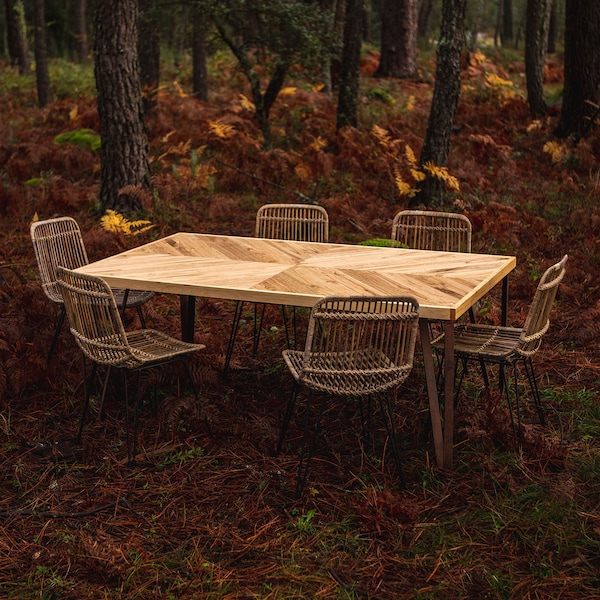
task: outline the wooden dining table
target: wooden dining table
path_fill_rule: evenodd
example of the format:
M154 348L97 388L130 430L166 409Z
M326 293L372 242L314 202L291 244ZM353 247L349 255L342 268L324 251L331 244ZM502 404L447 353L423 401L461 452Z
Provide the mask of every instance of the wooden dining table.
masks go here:
M502 282L502 308L505 316L507 299L507 277L517 264L514 256L432 251L344 244L303 242L246 237L180 232L81 267L77 271L101 277L112 287L176 294L180 296L182 336L188 340L194 339L195 297L201 297L293 306L312 307L318 299L328 296L413 296L418 300L420 308L419 328L432 426L436 464L441 468L452 467L454 438L454 323L495 286ZM444 329L444 391L443 416L439 403L434 362L428 325L429 321L441 321Z

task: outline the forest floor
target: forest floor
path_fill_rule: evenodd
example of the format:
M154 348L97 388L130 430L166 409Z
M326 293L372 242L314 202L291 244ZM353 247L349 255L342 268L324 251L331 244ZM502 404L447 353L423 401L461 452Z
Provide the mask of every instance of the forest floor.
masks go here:
M454 469L438 470L433 459L423 369L418 352L414 369L395 400L408 486L403 490L380 448L361 443L359 411L353 402L330 400L323 431L301 500L293 499L302 420L293 420L282 454L273 452L292 381L280 355L286 341L279 310L269 306L258 355L252 356L251 318L241 330L228 379L221 372L234 307L230 302L198 300L196 339L207 347L192 364L202 402L178 392L176 374L168 369L157 379L162 397L155 413L148 404L141 410L140 453L134 466L127 465L122 402L109 395L101 421L96 398L80 444L75 443L83 394L81 356L68 331L63 331L49 368L45 361L58 314L41 290L29 232L31 220L69 214L80 222L91 261L179 230L252 235L256 209L265 202L311 199L329 210L332 242L353 243L390 236L392 217L408 204L393 181L398 174L411 181L405 144L419 156L432 90L433 63L423 62L420 81L388 81L371 78L376 56L365 56L358 129L335 134L335 101L300 78L282 93L272 112L275 150L261 150L256 124L240 95L244 81L225 59L213 61L210 103L200 103L184 94L190 74L169 75L156 112L148 122L155 196L143 198L152 229L134 236L102 229L98 212L99 154L82 140L81 130L99 131L94 99L72 89L43 110L36 107L32 79L20 78L4 64L0 116L0 275L0 597L5 598L178 598L591 599L600 596L600 348L600 204L599 127L577 143L552 138L560 108L552 106L548 118L532 122L524 99L522 63L517 58L476 56L463 70L463 90L447 169L460 183L460 192L448 193L445 209L466 213L474 225L473 251L516 255L518 266L510 278L510 324L522 324L541 272L567 253L569 260L549 329L535 363L551 428L525 423L523 447L514 444L506 403L496 390L486 394L474 370L457 405ZM147 324L179 336L179 300L159 294L144 308ZM497 323L500 309L496 289L479 307L481 319ZM559 59L546 70L549 95L562 84ZM69 131L80 132L74 143L57 143L54 136ZM373 442L385 441L377 415ZM138 326L137 317L128 314L126 326Z

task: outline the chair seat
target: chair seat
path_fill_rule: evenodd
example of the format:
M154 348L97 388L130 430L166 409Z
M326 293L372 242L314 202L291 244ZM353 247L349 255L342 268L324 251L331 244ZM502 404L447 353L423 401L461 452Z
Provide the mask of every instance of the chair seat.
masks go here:
M509 361L512 355L518 355L518 350L524 330L523 328L496 326L483 324L462 323L455 326L455 336L454 343L455 353L460 356L472 355L493 361ZM433 341L433 347L443 351L443 334Z
M137 290L129 290L127 294L127 308L135 308L144 304L154 297L155 293L151 291ZM53 301L58 304L63 304L63 299L56 282L49 283L42 286L47 296ZM121 308L123 305L123 301L127 290L122 288L114 288L113 292L117 306Z
M375 349L365 349L354 352L338 352L312 353L308 362L304 361L305 352L296 350L283 350L283 357L293 377L313 391L339 395L360 396L368 396L379 392L383 392L401 383L410 372L412 365L397 366L383 353Z
M127 308L134 308L144 304L154 297L155 293L151 291L137 290L129 290L127 294ZM117 288L112 290L118 307L122 307L124 298L127 291L126 289Z

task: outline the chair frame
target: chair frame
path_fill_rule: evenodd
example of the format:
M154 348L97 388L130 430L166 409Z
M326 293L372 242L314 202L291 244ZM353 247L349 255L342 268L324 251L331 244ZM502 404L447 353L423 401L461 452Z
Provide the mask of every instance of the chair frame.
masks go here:
M56 218L33 222L30 228L30 233L38 266L42 288L49 300L60 306L60 312L45 364L49 365L65 320L66 315L63 301L56 278L56 267L61 266L71 270L89 264L88 257L79 225L72 217L63 216ZM113 289L117 303L122 309L135 307L142 327L146 326L141 306L154 296L154 292L119 289Z
M109 370L103 391L103 399L109 374L112 369L121 370L124 388L128 461L132 464L137 453L138 414L141 396L141 371L160 366L179 360L183 362L188 378L197 401L199 397L187 360L191 353L204 349L204 345L184 342L159 331L144 328L125 332L120 311L111 288L104 280L98 277L80 273L61 267L56 268L56 284L62 298L70 326L70 330L82 352L84 364L85 397L77 439L80 443L89 405L92 386L99 365L107 366ZM130 443L129 400L126 371L138 372L135 406L135 415L133 439ZM89 380L86 375L85 361L87 357L93 364Z
M455 325L455 356L462 365L462 370L456 390L456 398L460 392L469 361L477 361L481 365L485 389L490 388L489 379L485 364L499 364L499 390L503 391L508 405L513 433L522 444L522 435L518 365L522 363L530 386L535 408L542 426L546 425L543 409L532 358L540 348L543 337L550 325L550 316L559 286L565 274L568 255L565 254L560 261L547 269L540 279L523 327L498 326L485 324L462 323ZM513 370L517 423L515 427L514 417L506 369L509 365ZM433 341L433 347L440 352L443 345L443 334Z
M285 411L276 453L280 453L294 410L299 390L303 387L308 393L306 415L296 482L295 497L299 497L305 484L310 461L315 449L326 397L330 395L363 398L377 397L384 419L390 447L400 479L401 485L405 484L389 391L397 388L408 376L412 370L418 325L419 307L416 298L408 297L328 297L317 302L311 311L304 350L284 349L283 356L295 382ZM322 400L314 425L312 442L308 445L312 395L322 395Z
M415 249L471 253L472 225L469 219L463 214L434 211L404 210L395 215L392 226L391 243L392 247L403 246Z
M298 204L274 203L262 205L256 213L255 226L255 237L259 238L328 243L329 235L329 219L327 211L322 206L309 204ZM235 308L233 322L224 365L223 374L227 375L240 321L243 315L244 301L238 301ZM254 303L253 355L257 355L266 305ZM286 343L288 348L292 346L288 315L285 305L282 305L282 313L286 335ZM294 344L296 339L296 309L292 306L292 328L294 332Z

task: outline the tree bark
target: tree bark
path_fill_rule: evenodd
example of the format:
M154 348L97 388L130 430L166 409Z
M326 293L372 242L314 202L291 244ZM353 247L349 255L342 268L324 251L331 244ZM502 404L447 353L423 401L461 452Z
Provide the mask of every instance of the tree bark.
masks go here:
M560 119L556 132L559 137L574 136L579 139L591 126L591 119L597 110L598 96L598 87L600 80L600 0L567 0L565 10L565 34L564 83L563 100Z
M381 34L380 61L375 76L380 77L407 78L416 77L417 71L418 0L383 0L381 19Z
M143 98L144 114L148 115L155 110L158 102L158 91L160 79L160 13L155 0L145 4L144 10L140 11L138 21L138 57Z
M433 0L421 0L420 3L418 15L418 38L428 38L430 29L430 23L431 15L433 8Z
M86 8L86 0L77 0L76 4L75 25L75 31L77 52L77 56L80 63L85 63L88 59L88 52L89 52L87 31Z
M193 14L192 55L193 85L193 95L199 100L204 101L208 101L208 86L207 63L206 36L207 24L199 10L194 10Z
M502 18L501 41L503 46L506 47L512 42L514 37L513 20L513 15L512 0L501 0L502 6Z
M102 147L100 201L103 210L112 209L118 212L129 213L142 209L140 195L119 195L119 191L128 184L146 190L150 189L150 177L147 136L144 124L141 88L138 67L137 44L137 0L97 0L94 22L95 36L95 71L98 109Z
M544 98L543 81L550 16L551 0L528 0L526 16L525 51L525 63L528 100L531 115L534 119L544 116L547 112L547 105Z
M22 0L5 0L8 50L12 66L17 66L20 74L25 74L29 73L31 66L29 55L29 48L27 42L25 16L24 6Z
M466 0L443 0L442 17L439 43L437 53L436 78L426 134L420 158L420 165L431 162L438 166L445 166L450 148L450 139L459 98L461 83L460 79L461 55L464 42L464 25ZM435 208L441 204L444 187L440 179L427 174L425 180L420 183L418 191L411 204L416 205L421 203Z
M343 39L343 45L337 111L336 127L337 131L346 126L357 127L357 116L359 85L360 63L360 55L362 43L362 28L364 4L362 0L347 0Z
M45 14L45 0L35 0L34 5L34 41L35 63L38 103L40 107L46 106L49 101L50 95L50 81L48 67L47 44L47 36Z

